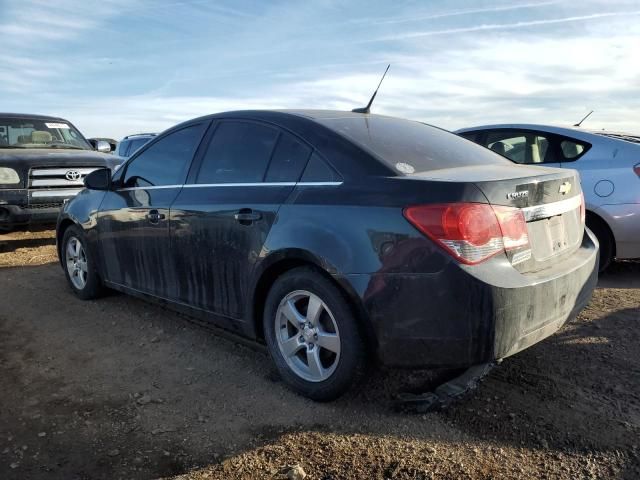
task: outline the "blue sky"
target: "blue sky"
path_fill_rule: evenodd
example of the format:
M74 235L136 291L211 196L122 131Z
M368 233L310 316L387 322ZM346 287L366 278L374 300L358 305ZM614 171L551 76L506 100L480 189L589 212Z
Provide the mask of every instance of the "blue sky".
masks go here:
M61 115L76 124L86 135L119 137L139 131L160 131L180 121L207 113L244 108L321 108L348 109L365 104L388 62L392 66L374 105L374 112L413 118L451 129L487 123L519 121L571 125L591 109L597 111L584 126L640 132L640 1L566 1L522 0L378 2L371 0L337 1L308 1L101 0L0 0L0 110Z

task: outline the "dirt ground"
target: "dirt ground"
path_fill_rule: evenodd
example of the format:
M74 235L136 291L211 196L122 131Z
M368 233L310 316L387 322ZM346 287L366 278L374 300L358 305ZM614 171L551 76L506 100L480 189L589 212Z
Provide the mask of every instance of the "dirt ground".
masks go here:
M640 263L620 263L601 279L601 286L584 312L552 337L501 363L469 398L442 412L421 415L395 411L392 400L397 389L418 386L429 374L377 370L360 390L330 404L317 404L293 394L279 382L263 349L243 347L177 314L117 293L89 303L76 299L69 290L55 256L52 231L0 234L0 479L143 479L154 478L205 479L302 478L298 469L306 471L307 479L355 479L640 478Z

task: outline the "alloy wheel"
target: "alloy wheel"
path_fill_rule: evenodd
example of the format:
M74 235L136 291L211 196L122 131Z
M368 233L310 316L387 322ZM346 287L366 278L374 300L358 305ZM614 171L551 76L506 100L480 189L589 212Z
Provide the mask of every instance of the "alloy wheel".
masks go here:
M74 287L81 291L87 285L88 270L88 264L85 250L81 241L77 237L73 236L68 239L65 251L67 271L68 271L69 277Z
M325 380L333 374L340 360L341 341L337 324L333 315L328 306L316 295L305 290L297 290L286 295L280 303L276 313L275 320L276 338L280 352L291 370L302 379L312 382L320 382Z

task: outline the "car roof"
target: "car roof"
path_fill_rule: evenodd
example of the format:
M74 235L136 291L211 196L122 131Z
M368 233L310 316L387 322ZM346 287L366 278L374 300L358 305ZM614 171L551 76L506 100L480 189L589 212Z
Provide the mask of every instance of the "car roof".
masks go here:
M60 120L64 121L68 123L68 121L60 117L49 116L37 114L13 113L0 113L0 117L5 118L29 119L46 120Z
M319 150L321 155L344 176L359 177L364 173L383 176L394 174L393 170L378 158L373 163L368 160L376 156L372 152L331 128L328 124L333 119L353 118L357 119L383 117L379 115L330 110L318 110L308 109L288 110L246 110L222 112L192 119L170 128L162 135L200 122L220 120L239 120L256 121L273 124L292 133Z
M302 119L316 121L319 123L323 120L350 118L363 118L363 116L371 118L377 117L396 118L377 114L369 114L355 113L350 111L311 109L278 109L276 110L244 110L221 112L192 119L184 123L190 123L196 121L201 121L206 119L225 118L241 118L272 121L283 120L291 120L297 118L304 122Z
M362 118L363 116L374 117L397 118L395 117L391 117L378 114L370 114L357 113L350 111L316 109L284 109L282 110L274 110L274 111L292 115L300 116L316 120L340 119L349 118Z

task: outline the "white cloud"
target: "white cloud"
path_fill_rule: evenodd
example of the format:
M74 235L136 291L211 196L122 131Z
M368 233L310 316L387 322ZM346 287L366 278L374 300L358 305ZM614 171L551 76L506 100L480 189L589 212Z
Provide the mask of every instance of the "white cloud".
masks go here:
M593 20L611 17L632 17L640 15L640 10L617 12L605 12L586 15L528 21L520 21L511 23L493 24L484 24L465 27L434 30L415 31L383 36L366 41L373 42L390 41L440 35L447 35L487 31L504 30L522 29L526 27L551 25L564 23L577 22L588 20Z
M446 11L439 13L421 14L417 12L410 16L406 16L391 18L380 20L370 18L366 19L358 19L357 23L363 23L383 25L388 24L406 23L460 16L493 13L506 12L516 10L541 8L556 4L562 3L562 0L552 0L540 2L490 6L486 7L454 10Z

